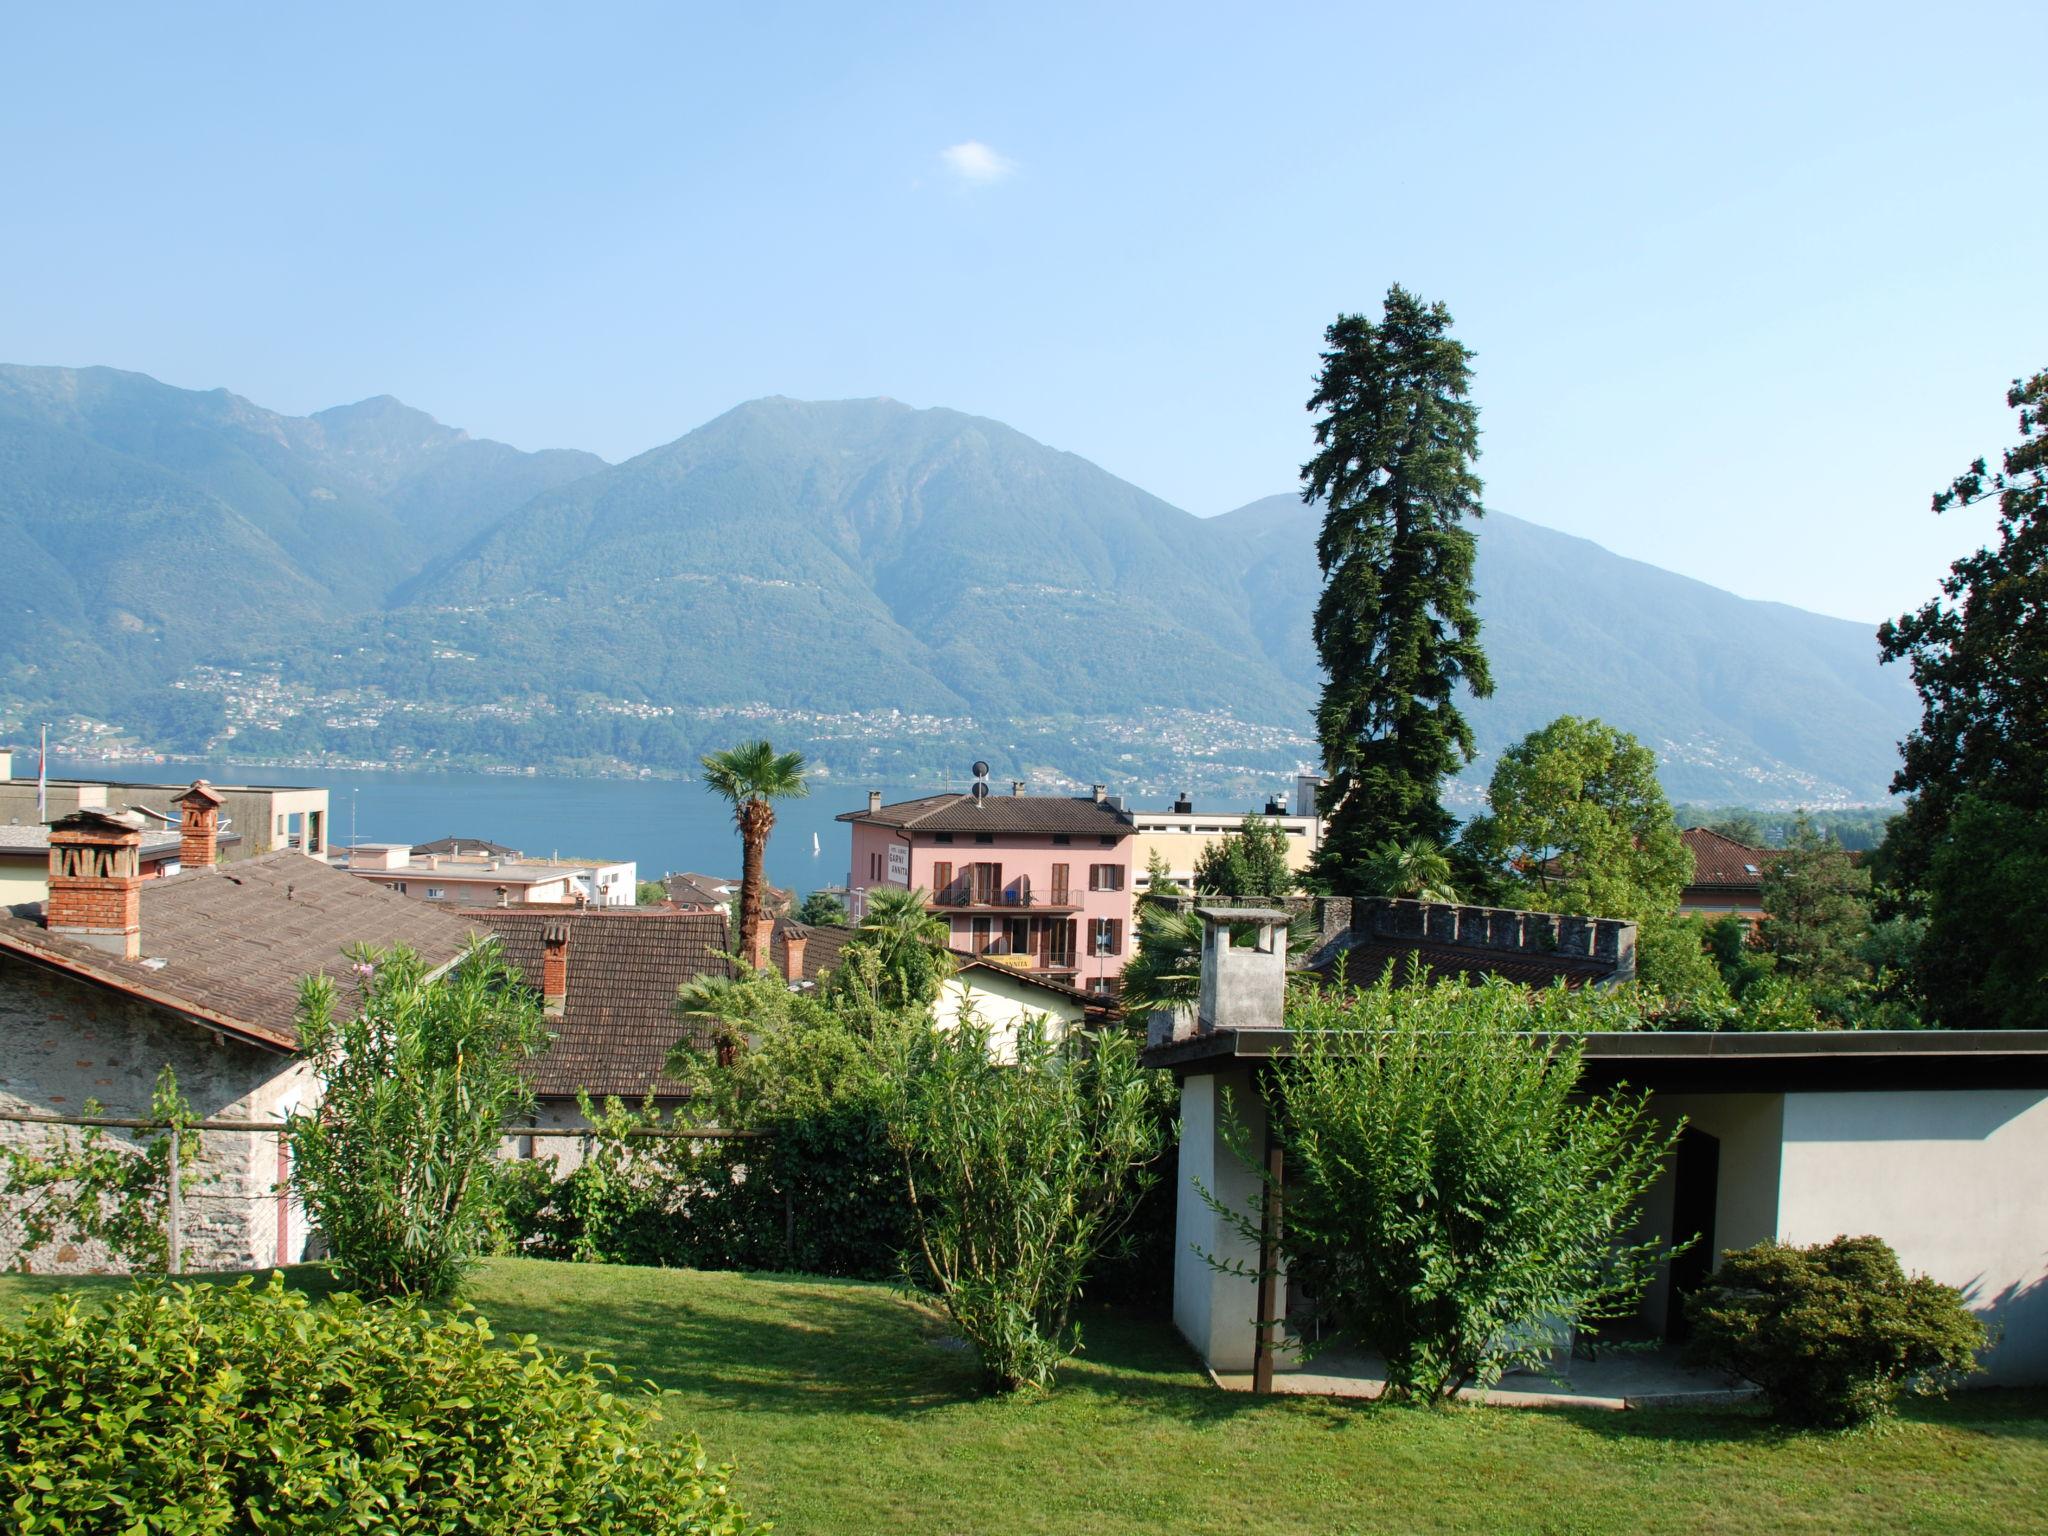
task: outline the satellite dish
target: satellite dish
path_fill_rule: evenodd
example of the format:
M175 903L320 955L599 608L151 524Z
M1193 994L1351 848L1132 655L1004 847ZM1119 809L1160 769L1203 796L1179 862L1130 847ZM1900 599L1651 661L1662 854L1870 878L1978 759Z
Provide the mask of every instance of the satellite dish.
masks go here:
M985 800L989 793L989 785L984 781L976 781L972 786L971 791L973 798L978 802Z
M984 761L978 760L971 765L974 778L970 792L978 807L988 797L989 787L987 780L989 765Z
M987 762L978 760L972 764L971 772L976 779L985 779L991 770Z

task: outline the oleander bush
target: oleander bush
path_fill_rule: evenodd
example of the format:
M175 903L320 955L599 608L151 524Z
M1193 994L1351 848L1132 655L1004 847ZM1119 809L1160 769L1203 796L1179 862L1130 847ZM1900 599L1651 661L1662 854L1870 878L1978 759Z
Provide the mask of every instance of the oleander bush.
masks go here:
M273 1276L267 1285L138 1287L106 1305L62 1293L0 1329L0 1507L12 1532L190 1536L216 1532L501 1533L578 1532L582 1536L735 1536L762 1531L730 1497L728 1467L710 1467L697 1443L650 1439L654 1408L604 1365L581 1363L538 1347L530 1337L497 1342L484 1318L462 1311L433 1315L416 1302L372 1303L344 1294L315 1305Z
M1890 1413L1902 1393L1939 1391L1947 1381L1980 1368L1975 1357L1988 1341L1984 1324L1965 1308L1960 1291L1923 1276L1907 1277L1892 1249L1878 1237L1845 1237L1805 1248L1769 1242L1726 1255L1708 1283L1688 1299L1689 1356L1695 1363L1731 1372L1758 1385L1776 1416L1786 1422L1817 1427L1846 1427Z
M1072 1312L1085 1284L1128 1226L1156 1176L1168 1124L1161 1108L1170 1091L1164 1074L1142 1067L1139 1042L1129 1033L1077 1031L1057 1040L1040 1023L1017 1030L1014 1062L998 1059L986 1024L965 1015L951 1031L917 1030L900 1036L884 1102L889 1135L900 1156L914 1239L905 1267L912 1284L934 1292L959 1334L977 1352L987 1387L1000 1391L1050 1387L1060 1364L1081 1347Z
M353 981L347 998L327 974L302 981L297 1021L302 1055L326 1087L317 1106L292 1113L285 1124L292 1159L292 1186L328 1243L346 1287L369 1296L447 1296L470 1265L495 1245L519 1175L498 1155L502 1129L527 1115L533 1102L519 1066L546 1045L540 1000L507 967L495 941L476 941L445 976L409 948L351 950Z

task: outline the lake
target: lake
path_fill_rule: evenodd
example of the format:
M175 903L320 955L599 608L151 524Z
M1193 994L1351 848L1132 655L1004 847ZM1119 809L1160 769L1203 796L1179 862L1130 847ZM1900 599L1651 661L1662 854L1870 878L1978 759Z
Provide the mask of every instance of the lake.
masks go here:
M108 764L52 759L51 777L168 782L204 777L218 783L325 786L331 793L331 839L415 843L453 836L500 842L532 855L637 861L642 880L684 870L737 878L741 851L729 808L697 783L675 780L573 779L469 774L264 768L230 763ZM892 801L931 791L824 781L805 799L780 803L766 858L769 881L800 893L847 881L851 829L833 819L840 812L863 808L871 786ZM25 764L17 757L16 776L33 775L33 755ZM811 853L814 832L822 852Z

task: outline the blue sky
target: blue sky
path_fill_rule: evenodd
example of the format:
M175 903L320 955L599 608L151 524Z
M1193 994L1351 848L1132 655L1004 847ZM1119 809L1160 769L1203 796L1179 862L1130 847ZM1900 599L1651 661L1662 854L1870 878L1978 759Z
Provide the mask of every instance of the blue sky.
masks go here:
M1477 358L1489 504L1749 595L1874 620L1920 600L1990 519L1929 514L1927 497L1970 459L2012 440L2006 381L2048 363L2048 210L2036 191L2048 6L1989 6L874 6L13 6L0 18L0 360L124 366L296 413L387 391L482 436L628 457L756 395L888 396L995 416L1204 515L1289 488L1309 448L1307 398L1322 326L1339 310L1372 309L1391 280L1448 303Z

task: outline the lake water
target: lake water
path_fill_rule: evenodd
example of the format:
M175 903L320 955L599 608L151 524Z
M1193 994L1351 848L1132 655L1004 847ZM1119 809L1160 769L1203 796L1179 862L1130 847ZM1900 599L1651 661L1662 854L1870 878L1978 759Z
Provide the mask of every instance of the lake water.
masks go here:
M532 855L637 861L642 880L684 870L737 878L742 861L729 807L697 783L677 780L571 779L491 775L262 768L226 763L110 764L51 761L51 776L169 782L204 776L214 782L325 787L331 792L332 839L416 843L452 836L501 842ZM780 803L766 858L770 882L802 893L847 881L851 829L833 819L840 812L864 808L868 788L880 788L888 800L907 798L921 791L824 781L806 799ZM33 774L33 757L24 765L17 759L17 775ZM812 856L813 833L819 837L821 854Z

